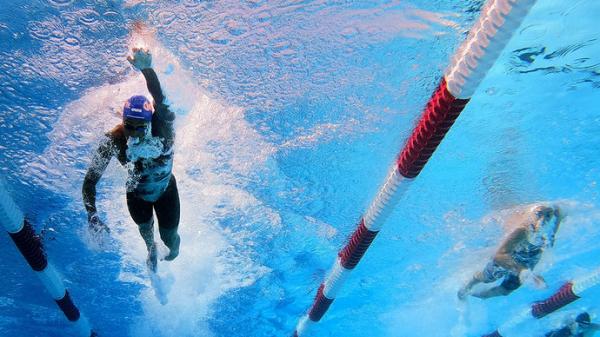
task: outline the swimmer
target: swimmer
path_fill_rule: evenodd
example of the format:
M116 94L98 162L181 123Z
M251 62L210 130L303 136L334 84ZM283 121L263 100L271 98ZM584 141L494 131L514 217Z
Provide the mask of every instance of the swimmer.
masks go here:
M493 258L482 271L476 273L469 282L462 287L458 293L459 299L463 300L469 295L484 299L497 296L506 296L521 286L525 280L531 277L537 286L545 286L545 281L541 276L533 274L533 270L545 249L553 246L556 232L562 219L558 206L551 207L538 204L531 208L515 229L511 232L498 249ZM491 283L501 279L501 284L478 292L472 292L472 287L480 283Z
M153 98L153 103L141 95L132 96L124 104L122 122L108 132L96 151L83 182L82 190L84 205L87 211L89 228L92 233L110 232L108 228L101 219L96 208L96 186L112 157L116 157L122 165L128 169L127 190L126 196L128 209L132 218L137 225L148 250L147 265L151 271L156 272L157 266L157 251L154 239L154 212L156 212L160 237L170 251L164 260L173 260L179 255L180 237L177 232L180 218L180 205L176 179L172 173L173 161L173 149L175 134L173 125L175 116L166 103L158 78L152 67L152 56L147 49L132 48L133 56L128 56L128 61L144 75L147 87Z
M596 331L600 331L600 324L595 323L591 323L591 319L589 313L583 312L576 317L574 321L572 318L562 328L546 333L543 337L592 337Z

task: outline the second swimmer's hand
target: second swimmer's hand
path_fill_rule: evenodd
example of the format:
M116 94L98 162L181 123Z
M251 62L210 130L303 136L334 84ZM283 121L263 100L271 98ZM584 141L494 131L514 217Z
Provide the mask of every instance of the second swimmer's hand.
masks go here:
M89 217L88 224L88 228L91 233L97 235L103 233L110 233L110 229L104 223L97 214L93 214Z
M543 289L547 288L547 285L545 280L542 276L534 274L533 276L533 280L535 285L537 289Z
M143 48L132 48L133 56L128 56L127 59L136 69L141 70L151 68L152 64L152 56L148 50Z
M560 209L558 205L555 205L554 208L554 215L556 218L556 222L559 223L563 220L566 216L565 212L564 212Z
M519 274L519 281L523 284L530 282L533 283L534 287L538 289L543 289L547 287L546 283L543 277L539 275L535 274L530 270L528 269L523 269Z

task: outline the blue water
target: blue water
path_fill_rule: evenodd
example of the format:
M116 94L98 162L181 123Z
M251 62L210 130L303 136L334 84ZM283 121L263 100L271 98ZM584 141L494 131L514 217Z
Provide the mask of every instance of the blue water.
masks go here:
M475 20L483 0L336 1L135 1L12 0L0 2L0 176L11 195L42 235L50 259L62 275L75 301L100 336L288 336L311 304L317 288L377 190L459 43ZM594 0L539 0L428 164L410 188L316 330L314 336L477 336L492 331L533 301L549 296L566 281L598 269L600 204L598 187L600 148L600 33L597 28L600 3ZM113 161L99 186L98 206L113 233L100 245L88 239L80 192L84 173L102 134L119 122L118 111L127 97L145 91L143 78L124 61L130 46L145 45L153 51L156 70L178 116L175 166L182 202L182 255L172 263L158 263L169 290L167 306L158 304L144 268L145 247L125 207L125 171ZM502 223L512 207L537 201L561 202L568 215L558 234L555 248L545 255L537 270L546 278L549 288L541 290L525 285L508 298L460 303L455 296L460 285L484 264L506 231ZM0 336L72 336L76 335L6 235L0 235ZM511 336L540 336L583 308L600 317L599 290L592 289L565 310L538 321L528 320L514 329ZM132 28L137 21L146 24L144 35Z

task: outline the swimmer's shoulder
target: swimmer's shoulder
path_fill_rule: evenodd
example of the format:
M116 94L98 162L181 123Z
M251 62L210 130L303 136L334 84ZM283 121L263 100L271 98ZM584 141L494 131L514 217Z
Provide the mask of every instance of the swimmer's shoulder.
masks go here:
M120 149L125 147L127 142L127 139L125 135L124 129L124 125L122 123L117 125L112 129L105 134L106 136L112 144L114 146Z

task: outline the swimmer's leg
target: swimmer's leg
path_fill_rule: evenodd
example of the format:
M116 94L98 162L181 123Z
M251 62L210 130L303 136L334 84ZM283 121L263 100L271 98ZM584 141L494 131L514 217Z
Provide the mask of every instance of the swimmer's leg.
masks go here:
M151 271L156 272L157 268L157 251L156 244L154 241L153 228L154 222L152 218L151 221L147 223L143 224L138 224L139 231L146 245L148 251L147 264Z
M513 274L508 274L500 285L478 292L472 294L472 296L484 299L500 296L506 296L508 295L521 286L521 283L518 276Z
M480 270L480 272L475 273L469 282L467 283L458 291L457 296L460 300L463 300L470 294L472 287L480 283L484 282L484 279L482 275L483 274Z
M482 271L475 273L471 280L466 284L459 290L457 295L460 300L464 300L467 296L471 294L471 289L476 285L482 283L489 283L493 282L497 280L504 275L497 265L491 260L485 267ZM474 294L471 295L475 296Z
M472 296L483 299L500 296L505 296L511 293L512 291L505 288L500 285L496 286L488 289L477 292L475 292L471 293Z
M174 260L179 254L180 238L176 230L159 229L161 238L167 247L169 247L170 250L169 254L163 258L168 261Z
M156 272L157 266L157 254L156 245L154 241L153 228L154 223L153 216L153 211L152 204L137 197L131 193L127 193L127 204L131 217L138 226L139 231L146 245L148 253L147 261L147 266L151 271Z
M169 185L163 194L154 205L158 220L160 237L165 244L170 250L169 254L164 259L169 261L174 259L179 255L180 237L177 232L180 218L180 203L176 181L174 176L172 175Z

